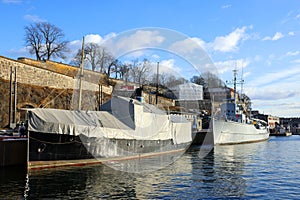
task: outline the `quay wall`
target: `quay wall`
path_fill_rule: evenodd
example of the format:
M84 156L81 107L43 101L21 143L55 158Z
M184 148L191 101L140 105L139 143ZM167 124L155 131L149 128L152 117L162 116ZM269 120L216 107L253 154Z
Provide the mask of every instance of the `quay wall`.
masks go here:
M73 109L71 108L77 105L72 104L72 98L78 95L78 87L79 83L78 78L79 68L65 64L48 61L38 61L26 58L20 58L16 60L0 56L0 127L4 127L9 125L9 113L10 91L10 78L12 74L13 80L16 74L17 89L16 92L17 100L16 104L17 110L15 123L23 119L22 108L27 108L48 107L62 109ZM107 81L103 75L99 73L87 70L84 70L84 75L82 83L83 95L82 109L97 109L96 106L101 102L105 102L110 96L112 92L112 87L104 85ZM102 98L100 102L99 89L101 83L102 87Z
M17 78L17 83L23 83L53 88L68 89L72 89L77 88L78 80L79 69L80 68L60 63L49 61L38 61L26 58L20 58L16 60L11 59L0 56L0 76L2 79L9 80L10 78L10 68L16 68ZM102 83L103 85L104 76L100 73L84 70L83 86L83 90L87 90L96 91L99 89L99 84ZM109 87L103 86L103 92L111 93L111 88Z

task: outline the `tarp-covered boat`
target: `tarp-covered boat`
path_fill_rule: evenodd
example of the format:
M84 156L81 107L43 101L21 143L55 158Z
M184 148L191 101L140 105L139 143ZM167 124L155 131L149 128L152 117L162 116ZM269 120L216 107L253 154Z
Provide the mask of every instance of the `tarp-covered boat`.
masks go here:
M181 150L185 150L192 142L192 122L181 115L170 115L155 106L137 101L138 100L122 97L114 96L111 100L101 106L101 111L66 110L52 109L28 109L29 152L29 168L37 165L41 166L50 161L54 161L55 165L71 160L80 164L80 160L99 159L114 159L146 155L152 155Z

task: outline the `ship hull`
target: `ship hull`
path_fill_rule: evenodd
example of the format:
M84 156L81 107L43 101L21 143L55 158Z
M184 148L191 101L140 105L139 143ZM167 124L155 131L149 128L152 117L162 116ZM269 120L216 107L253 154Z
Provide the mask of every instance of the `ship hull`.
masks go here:
M29 131L29 158L28 169L34 169L49 168L65 166L81 165L119 161L130 159L138 159L144 157L154 156L171 153L184 151L190 146L191 142L176 144L175 145L172 139L164 140L147 140L125 139L103 138L88 138L85 136L76 136L59 134L43 133L33 132Z
M219 120L214 119L213 127L214 143L216 145L238 144L256 142L267 140L269 137L269 133L267 129L258 129L253 126L255 125L249 124L245 124L231 121Z

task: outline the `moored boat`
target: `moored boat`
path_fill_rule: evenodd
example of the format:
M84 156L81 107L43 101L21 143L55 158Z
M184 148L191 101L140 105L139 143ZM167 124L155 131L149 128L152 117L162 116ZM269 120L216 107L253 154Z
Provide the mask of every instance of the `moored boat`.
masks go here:
M234 98L228 100L220 105L219 112L214 116L212 121L213 127L213 137L214 145L237 144L255 142L267 140L269 137L269 129L267 124L265 121L257 119L252 119L248 113L251 113L251 111L247 110L243 102L239 102L236 98L236 76L237 70L234 70Z
M113 160L131 159L168 153L175 151L185 151L192 141L192 122L183 116L177 115L171 115L153 105L145 103L129 98L114 96L111 100L101 106L101 111L64 110L52 109L28 109L29 156L29 168L35 168L52 167L64 165L78 165L87 163L106 162Z
M236 121L225 119L216 119L216 117L213 121L213 125L214 143L215 145L234 144L257 142L266 140L269 138L269 134L268 130L267 125L263 125L261 124L259 125L255 124L255 120L247 122L243 122L236 120Z

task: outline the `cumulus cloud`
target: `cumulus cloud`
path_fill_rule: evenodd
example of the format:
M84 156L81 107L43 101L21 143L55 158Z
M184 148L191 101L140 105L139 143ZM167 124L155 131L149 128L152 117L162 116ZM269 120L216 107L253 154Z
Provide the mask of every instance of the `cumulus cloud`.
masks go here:
M179 72L181 72L181 68L176 65L176 60L174 59L164 59L166 60L161 60L159 63L159 74L163 74L168 76L171 75L175 76L176 77L180 77L183 75ZM157 62L151 62L151 73L156 74L157 70ZM132 62L128 61L126 62L130 63Z
M85 38L85 43L95 43L100 44L103 40L103 38L98 34L88 34L90 35L86 35Z
M161 43L166 39L158 33L160 32L158 31L138 30L133 33L134 34L126 35L125 33L121 35L122 37L110 40L109 41L105 43L106 49L107 48L114 54L118 54L121 52L125 53L123 52L133 51L139 49L141 49L143 46L148 47L152 45L154 46Z
M289 36L294 36L295 34L295 33L291 31L291 32L288 33Z
M205 42L199 38L195 37L191 38L188 38L181 41L178 41L172 44L169 48L172 51L183 53L185 54L194 52L196 50L201 50L205 48Z
M278 40L284 37L284 35L280 32L276 32L273 37L267 36L263 38L263 41L269 40L274 41Z
M167 60L162 60L159 65L160 67L160 72L163 73L167 74L172 73L179 73L180 71L180 69L179 68L175 66L175 60L173 59L169 59Z
M247 28L245 25L244 27L235 29L234 31L225 36L220 36L215 38L215 40L211 43L209 44L213 50L218 51L225 52L229 52L234 51L238 49L238 45L242 40L246 40L248 37L248 35L246 33Z

